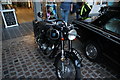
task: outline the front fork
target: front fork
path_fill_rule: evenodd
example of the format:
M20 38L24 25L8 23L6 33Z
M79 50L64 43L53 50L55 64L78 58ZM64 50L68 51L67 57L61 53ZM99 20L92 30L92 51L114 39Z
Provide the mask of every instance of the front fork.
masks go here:
M62 62L65 58L65 54L64 47L64 40L61 40L61 49L62 53L61 58ZM72 41L70 40L68 40L69 50L69 52L72 52Z
M61 39L61 53L62 53L61 57L61 61L64 61L65 60L65 56L64 45L64 40Z
M69 48L69 52L72 52L72 41L70 40L68 40Z

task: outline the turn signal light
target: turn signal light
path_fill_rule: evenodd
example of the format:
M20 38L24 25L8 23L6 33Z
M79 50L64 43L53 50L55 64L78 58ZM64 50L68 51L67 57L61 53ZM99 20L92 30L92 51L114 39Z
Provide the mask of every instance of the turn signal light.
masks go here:
M77 38L73 39L76 40L77 40Z
M61 38L62 42L64 39L65 38Z

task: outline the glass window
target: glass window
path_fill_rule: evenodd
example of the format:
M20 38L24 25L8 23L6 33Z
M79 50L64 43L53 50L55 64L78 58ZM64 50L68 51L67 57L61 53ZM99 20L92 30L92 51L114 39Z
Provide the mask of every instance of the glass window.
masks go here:
M120 18L114 18L110 19L105 25L104 28L107 30L111 31L115 33L120 34Z

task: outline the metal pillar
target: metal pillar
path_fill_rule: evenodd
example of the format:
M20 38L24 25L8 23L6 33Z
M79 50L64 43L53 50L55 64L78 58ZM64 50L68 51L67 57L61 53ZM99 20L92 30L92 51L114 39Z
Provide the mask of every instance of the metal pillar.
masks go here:
M37 13L42 11L42 7L40 2L35 1L34 4L34 14L35 20L39 21L43 20L37 16Z
M0 10L2 10L2 3L0 1Z

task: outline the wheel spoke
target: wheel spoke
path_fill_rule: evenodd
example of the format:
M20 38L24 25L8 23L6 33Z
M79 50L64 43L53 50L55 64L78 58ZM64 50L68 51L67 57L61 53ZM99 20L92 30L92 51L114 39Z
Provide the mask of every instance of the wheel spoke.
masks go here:
M62 78L62 80L67 78L68 79L75 79L76 72L74 64L72 63L70 59L69 60L61 61L59 60L57 67L58 66L57 74L59 78ZM72 76L71 77L71 75L72 75Z

